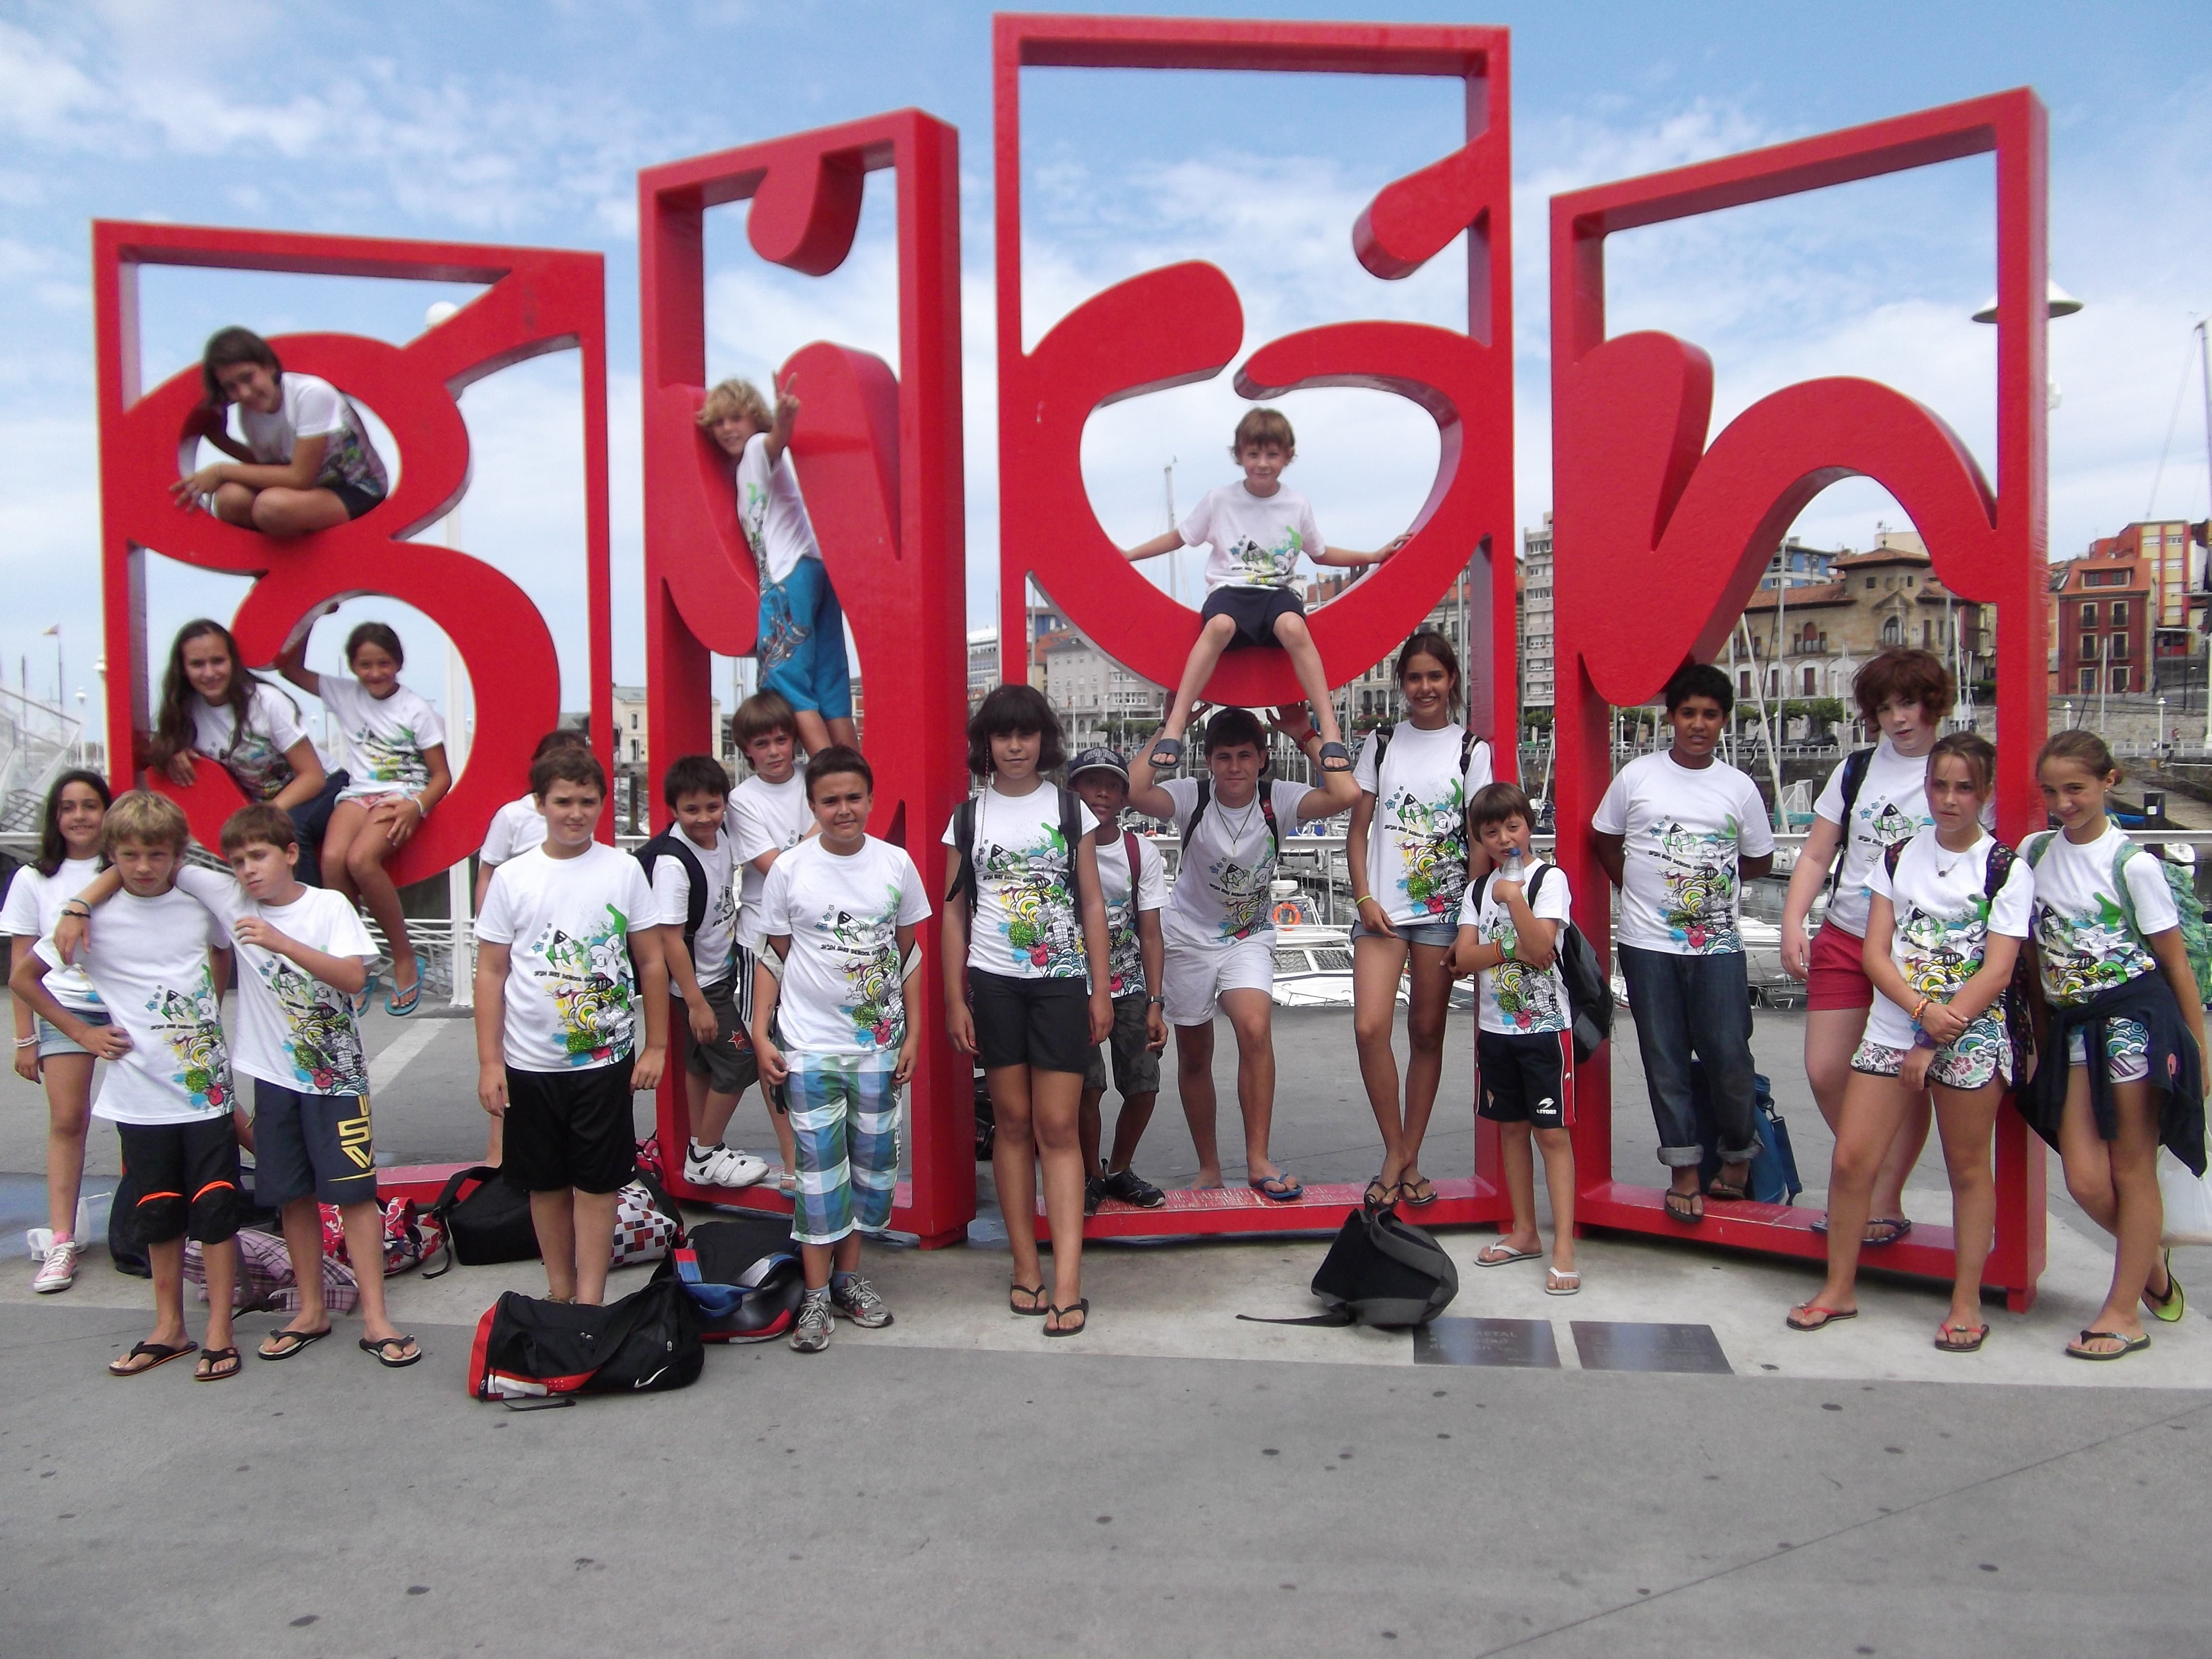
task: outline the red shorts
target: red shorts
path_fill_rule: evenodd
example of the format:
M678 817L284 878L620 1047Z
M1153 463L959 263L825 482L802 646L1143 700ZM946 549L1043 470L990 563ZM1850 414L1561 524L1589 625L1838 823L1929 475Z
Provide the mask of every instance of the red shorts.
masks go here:
M1831 923L1824 923L1814 939L1809 954L1808 1006L1811 1011L1870 1009L1875 990L1863 967L1863 939Z

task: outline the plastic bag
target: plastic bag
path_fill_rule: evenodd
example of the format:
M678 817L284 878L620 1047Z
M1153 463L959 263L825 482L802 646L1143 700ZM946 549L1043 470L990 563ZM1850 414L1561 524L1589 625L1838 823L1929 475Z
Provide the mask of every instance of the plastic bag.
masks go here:
M2212 1245L2212 1172L2200 1180L2168 1150L2161 1147L2158 1156L2159 1182L2164 1212L2162 1245Z

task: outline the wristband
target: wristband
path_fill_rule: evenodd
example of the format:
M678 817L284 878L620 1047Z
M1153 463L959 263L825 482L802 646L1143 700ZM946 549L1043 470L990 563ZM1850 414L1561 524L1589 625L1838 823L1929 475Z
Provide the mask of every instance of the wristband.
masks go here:
M1158 994L1151 994L1146 997L1146 1006L1158 1006L1164 1008L1164 997Z
M1917 1024L1919 1021L1925 1010L1929 1005L1931 999L1923 995L1911 1017Z
M35 1035L14 1040L14 1048L19 1050L34 1046L40 1040Z
M70 908L70 904L81 904L81 901L73 900L64 904L60 912L61 915L88 920L91 913L88 907L73 908Z

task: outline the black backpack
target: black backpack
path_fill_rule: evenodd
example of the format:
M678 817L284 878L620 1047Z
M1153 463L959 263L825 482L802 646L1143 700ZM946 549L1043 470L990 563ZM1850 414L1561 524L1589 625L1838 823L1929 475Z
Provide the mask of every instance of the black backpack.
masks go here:
M968 915L972 919L976 896L976 878L974 859L977 798L971 796L957 807L953 821L955 844L959 858L959 869L945 897L947 903L964 895ZM1082 823L1083 802L1072 790L1056 785L1060 832L1069 850L1069 870L1071 890L1076 887L1075 849L1084 836Z
M678 1274L699 1316L703 1341L752 1343L787 1334L795 1321L804 1293L804 1274L789 1217L774 1213L748 1212L703 1224L690 1231L686 1243L674 1253Z
M1273 803L1272 782L1263 775L1259 781L1255 798L1269 834L1277 861L1280 860L1282 836ZM1212 794L1210 777L1197 780L1196 799L1190 817L1181 827L1182 845L1187 853L1197 829L1212 803Z
M1376 758L1375 775L1379 795L1382 764L1395 732L1395 722L1376 728L1370 739L1375 748ZM1463 780L1475 748L1484 741L1473 729L1464 729L1459 759L1459 771Z
M650 884L655 863L663 856L673 856L683 865L689 878L689 893L683 939L687 954L692 950L696 935L705 919L709 897L705 869L696 853L679 828L671 825L638 847L635 853Z
M1579 928L1570 920L1563 923L1556 942L1555 959L1567 993L1574 1054L1577 1061L1589 1060L1610 1037L1615 1004L1609 979L1595 951ZM1555 866L1547 861L1539 865L1527 887L1527 899L1533 907L1547 873ZM1475 903L1480 908L1493 871L1486 872L1476 890Z
M1249 1322L1317 1327L1367 1326L1399 1328L1423 1325L1436 1318L1455 1297L1459 1286L1455 1264L1430 1233L1400 1218L1392 1205L1376 1209L1363 1208L1348 1216L1311 1282L1311 1292L1331 1304L1324 1314L1304 1318L1269 1319L1238 1315Z
M1835 865L1828 880L1829 899L1832 902L1839 888L1841 872L1849 845L1850 817L1863 783L1875 750L1870 747L1850 751L1844 759L1840 784L1842 804L1842 835Z
M662 1391L687 1386L699 1376L704 1360L698 1316L670 1260L663 1261L646 1286L607 1305L556 1303L508 1291L480 1319L471 1352L467 1385L478 1400L508 1400L572 1394Z
M425 1261L422 1278L440 1277L456 1262L474 1266L539 1259L541 1253L530 1212L528 1194L495 1166L480 1165L456 1171L448 1180L426 1213L442 1231L443 1263L433 1270Z

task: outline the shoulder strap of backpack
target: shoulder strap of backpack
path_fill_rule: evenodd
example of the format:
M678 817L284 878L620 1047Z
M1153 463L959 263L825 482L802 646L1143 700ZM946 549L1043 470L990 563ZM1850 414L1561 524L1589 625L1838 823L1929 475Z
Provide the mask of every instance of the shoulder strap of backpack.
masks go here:
M2001 891L2019 857L2009 845L2001 841L1996 841L1987 856L1985 870L1984 896L1993 902Z
M2019 853L2032 870L2037 867L2047 852L2053 838L2059 832L2053 830L2045 830L2031 835L2022 844Z
M1840 888L1841 870L1849 849L1851 815L1875 750L1871 747L1851 750L1844 759L1840 785L1842 800L1841 844L1828 884L1831 901Z
M2125 866L2142 850L2132 839L2124 838L2114 852L2112 866L2112 877L2116 890L2116 898L2122 910L2130 933L2140 943L2146 939L2137 917L2135 898L2124 873Z
M1273 804L1273 793L1272 782L1263 777L1259 782L1258 799L1263 817L1267 828L1275 855L1279 860L1281 854L1282 835Z
M1073 791L1063 786L1055 785L1060 835L1067 851L1069 890L1078 896L1079 919L1079 879L1077 851L1085 835L1081 824L1085 805Z
M1883 850L1883 859L1886 869L1893 883L1895 879L1902 854L1908 842L1900 842L1889 844Z
M958 855L958 869L945 898L947 904L965 896L967 911L972 915L975 906L975 878L974 866L974 850L975 823L975 800L972 795L957 806L953 823L956 850Z
M1381 793L1382 769L1389 747L1395 736L1395 724L1392 722L1376 727L1371 733L1370 739L1375 749L1375 777L1377 794Z
M1194 804L1189 817L1184 822L1182 830L1183 848L1187 854L1198 827L1211 804L1212 793L1210 779L1202 777L1196 781L1196 792Z
M1553 866L1549 861L1539 862L1526 886L1526 898L1532 909L1543 884L1544 878Z
M1135 908L1135 900L1139 881L1140 859L1138 838L1133 830L1125 829L1122 836L1122 846L1127 862L1129 872L1132 914Z
M1459 773L1463 780L1468 770L1476 747L1483 739L1470 727L1463 730L1459 761Z

